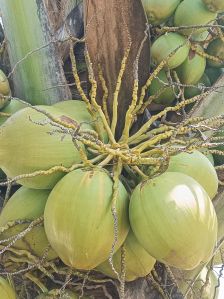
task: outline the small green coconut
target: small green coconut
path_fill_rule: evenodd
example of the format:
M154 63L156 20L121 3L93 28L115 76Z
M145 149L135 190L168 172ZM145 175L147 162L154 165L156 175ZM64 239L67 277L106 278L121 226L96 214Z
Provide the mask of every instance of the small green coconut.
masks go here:
M212 12L223 12L224 10L224 1L222 0L202 0L205 4L208 9Z
M173 33L171 32L160 36L153 44L151 48L152 62L157 65L162 61L168 58L167 62L166 66L170 69L176 68L184 62L188 55L190 47L190 45L187 39L183 36L177 33ZM172 55L169 59L168 57L171 53Z
M8 96L12 93L11 92L8 80L6 76L2 70L0 68L0 109L1 109L8 105L10 101L8 98L4 98L4 96Z
M208 46L206 53L212 56L216 57L220 59L220 63L219 61L215 61L211 59L207 59L207 62L208 66L213 67L220 68L224 67L224 43L220 38L216 38L218 39L213 40Z
M0 115L0 125L2 125L11 115L20 110L28 106L25 105L25 104L14 99L12 99L9 104L10 105L8 105L1 110L1 112L8 114L9 116Z
M159 24L163 22L169 18L173 13L180 2L180 0L142 0L143 6L144 8L150 24Z
M206 64L206 59L192 50L190 50L188 56L184 62L176 69L176 71L181 83L189 85L194 84L195 84L199 81L203 74L205 70ZM197 49L201 51L202 52L204 52L202 47L198 45L197 44Z
M132 281L140 277L144 277L151 272L155 264L156 260L147 253L144 248L140 245L131 229L124 243L125 257L125 281ZM109 261L106 261L100 265L95 269L110 277L117 279L117 275L113 271ZM113 255L113 264L117 272L121 275L121 248Z
M206 67L205 72L205 73L208 77L211 83L212 86L219 78L223 73L223 69L219 68L211 67Z
M169 80L168 80L166 72L163 70L161 70L158 75L157 78L153 79L149 88L150 97L151 95L155 95L159 93L160 93L156 99L154 101L155 103L165 105L167 106L171 104L175 99L176 95L175 94L175 90L178 94L177 88L173 89L173 87L168 87L164 84L169 84ZM160 91L164 89L164 90L161 94Z
M191 98L198 95L202 93L202 89L198 88L201 86L204 87L210 87L211 85L210 81L205 72L202 77L200 79L195 85L195 87L185 87L184 90L184 94L186 99ZM198 85L199 87L197 87Z
M175 26L179 27L180 26L192 26L205 25L212 24L216 18L217 14L208 10L202 0L183 0L177 8L175 12L174 21ZM195 28L183 29L179 31L185 35L191 35L193 39L197 34L207 31L208 28L204 27L206 28L199 28L201 29Z

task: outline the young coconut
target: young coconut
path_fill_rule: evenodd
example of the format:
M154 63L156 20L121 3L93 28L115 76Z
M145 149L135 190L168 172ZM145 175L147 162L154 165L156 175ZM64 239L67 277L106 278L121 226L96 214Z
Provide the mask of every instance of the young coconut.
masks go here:
M129 217L132 229L138 241L148 253L159 261L183 270L189 270L195 268L202 262L206 262L211 258L217 239L217 217L211 200L201 185L192 178L182 173L170 172L166 172L161 175L138 185L132 194L130 202Z
M176 70L176 71L181 83L188 85L196 84L200 79L202 76L205 70L206 64L206 59L192 50L190 50L187 58ZM202 47L198 45L197 44L197 49L201 51L202 53L204 52Z
M130 230L126 239L124 243L125 257L125 281L132 281L140 277L144 277L151 272L155 264L156 260L146 252L144 248L140 245L132 231ZM109 261L106 261L100 265L95 269L110 277L117 279L117 276L112 269ZM113 264L117 272L121 275L121 255L122 251L121 248L113 255Z
M223 73L223 69L214 67L206 67L205 72L205 73L209 79L210 81L210 85L213 85L219 78Z
M25 104L14 99L12 99L8 105L1 110L1 112L8 114L9 116L0 115L0 125L2 125L11 115L20 110L28 106L25 105Z
M158 97L154 100L155 103L168 106L169 105L175 100L176 95L175 94L175 90L178 94L178 90L175 88L167 86L166 84L169 84L169 80L168 80L166 72L163 70L161 70L156 78L152 80L149 90L150 96L155 95L159 93ZM161 92L164 88L164 91L160 93Z
M49 190L41 190L29 189L22 187L16 191L6 204L1 212L0 217L0 229L5 227L10 222L20 220L26 220L31 222L39 217L43 215L46 202L50 192ZM21 239L17 240L12 246L13 247L19 249L27 250L33 254L42 257L44 254L45 249L49 246L49 243L46 236L43 225L35 227L29 232ZM26 229L28 227L29 223L25 224L17 224L0 234L0 240L4 240L12 236L15 236ZM51 249L50 249L47 256L47 260L57 258L57 254ZM7 245L9 243L4 241L3 245Z
M195 149L192 153L183 152L171 157L167 171L170 172L180 172L185 174L191 177L197 181L205 190L208 194L211 199L214 198L218 190L218 179L217 174L214 167L205 155Z
M207 25L212 24L215 20L217 16L217 14L210 11L209 11L205 5L202 0L183 0L177 8L175 12L174 18L174 22L175 26L179 27L180 26L194 26ZM194 39L195 35L197 37L199 33L205 32L209 28L203 27L205 28L195 28L183 29L178 32L180 32L185 35L189 35Z
M187 39L183 36L177 33L173 33L171 32L160 36L160 37L155 40L151 48L151 52L152 62L157 65L161 62L166 59L168 59L167 62L166 66L170 69L176 68L177 67L182 64L187 57L189 52L190 46L190 45ZM168 58L169 55L173 55L172 56Z
M14 290L9 284L7 280L2 277L0 277L0 298L3 299L16 299L16 294Z
M216 38L218 39L213 40L208 46L206 53L217 58L219 58L220 61L215 61L211 59L207 59L207 62L208 66L213 67L220 68L224 67L224 40L223 42L220 38Z
M114 219L111 211L113 188L113 181L105 171L96 169L88 170L80 169L71 172L60 180L51 192L47 202L44 214L44 223L47 236L52 247L57 253L64 263L70 267L82 270L91 270L107 259L110 253L114 239ZM120 181L118 189L118 196L116 201L118 233L116 245L116 251L121 245L127 236L129 228L128 213L128 194Z
M150 24L159 24L168 19L173 13L180 2L180 0L142 0L142 3L144 8Z
M8 80L6 76L2 70L0 68L0 109L1 109L8 105L10 101L9 99L4 97L4 96L8 96L12 93L11 92Z
M48 120L47 116L40 113L31 108L25 108L12 115L0 128L0 166L7 175L8 177L12 178L19 175L32 173L41 170L47 170L54 166L58 166L62 165L68 167L81 161L80 155L72 140L70 135L63 136L60 132L55 131L56 128L49 124L42 125L37 123L42 123ZM43 175L30 178L24 178L18 181L20 183L28 188L43 189L50 189L63 177L65 173L60 171L44 176ZM63 112L56 108L51 106L36 106L58 118L65 118L64 116L71 117ZM84 128L89 125L84 124Z
M222 0L202 0L208 9L213 12L224 12L224 1Z
M205 87L209 87L211 86L211 82L205 72L202 77L200 79L195 85L195 87L185 87L184 90L184 95L186 99L188 99L200 94L203 92L203 88ZM201 89L200 87L201 85ZM191 106L190 104L189 106ZM199 87L196 87L197 86Z

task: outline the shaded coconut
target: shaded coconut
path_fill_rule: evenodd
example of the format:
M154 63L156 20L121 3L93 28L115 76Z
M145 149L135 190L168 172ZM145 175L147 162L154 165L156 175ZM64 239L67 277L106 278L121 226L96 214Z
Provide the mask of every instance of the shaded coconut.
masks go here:
M198 82L202 76L205 70L206 64L206 59L194 51L190 49L188 56L186 59L176 70L177 73L181 83L190 85ZM202 47L198 45L196 48L202 52L204 52Z
M163 70L161 70L158 75L157 78L153 79L149 88L149 91L150 95L155 95L159 93L158 97L154 100L155 103L165 105L169 105L174 101L176 96L175 93L175 92L179 93L178 92L177 88L173 89L173 87L168 87L164 84L169 84L169 80L168 80L166 72ZM163 90L163 89L165 90L161 93L159 92Z
M213 40L208 46L206 53L212 56L216 57L220 59L220 63L219 61L215 61L211 59L207 59L207 62L208 66L213 67L220 68L224 67L224 43L220 38L216 38L218 39Z
M114 220L111 211L113 187L113 181L105 171L101 171L97 169L87 170L83 170L79 169L71 172L61 179L51 192L47 202L44 214L44 223L47 236L51 245L65 264L76 269L89 270L94 268L107 259L111 250L114 237ZM128 215L128 194L120 181L116 204L118 223L118 241L116 245L116 251L121 245L127 236L129 228Z
M223 73L223 69L219 68L212 67L208 67L205 69L205 73L208 77L211 83L212 86L219 78Z
M1 109L8 105L10 101L8 98L1 97L4 96L8 96L12 93L11 92L8 80L6 76L2 70L0 68L0 109Z
M173 13L180 2L180 0L142 0L143 6L144 8L150 24L159 24L168 19Z
M210 87L211 85L210 81L207 75L204 73L202 77L200 79L195 85L195 87L185 87L184 89L184 93L186 99L191 98L200 94L203 92L203 87ZM198 87L196 86L200 86ZM201 89L200 87L201 86Z
M38 190L22 187L18 190L17 190L9 200L1 212L0 217L0 228L5 227L9 222L19 220L25 220L32 221L43 215L47 199L49 195L50 191L46 190ZM43 225L34 227L30 232L29 232L21 239L16 241L12 247L19 249L27 250L33 254L42 257L45 251L49 244L45 232ZM0 236L0 241L16 235L23 231L28 227L29 223L27 224L18 224L11 228L3 232ZM57 257L57 255L51 248L48 254L47 259L52 259ZM7 242L2 244L8 244Z
M167 64L166 64L169 69L172 69L177 67L184 62L188 55L190 47L190 45L187 39L181 35L177 33L173 33L172 32L162 35L155 40L151 48L151 52L152 62L156 64L156 65L160 63L162 61L168 58ZM169 58L167 57L171 54L173 55Z
M137 186L131 196L129 212L129 217L132 229L139 242L147 252L159 261L178 268L188 270L195 268L202 262L206 262L211 258L217 239L217 217L211 200L200 184L190 177L182 173L170 172L166 172L161 175Z
M125 257L125 281L132 281L140 277L144 277L151 272L153 268L156 261L153 257L151 257L139 243L131 230L130 230L128 235L124 243ZM117 276L112 269L109 261L106 261L100 265L95 269L110 277L117 279ZM121 275L121 248L113 255L113 264L117 272Z
M218 15L208 10L204 3L200 0L183 0L177 8L175 12L174 21L175 26L196 26L212 24ZM196 28L183 29L179 31L185 35L191 35L193 39L194 38L196 33L196 36L200 33L207 31L208 28L205 27L200 29Z

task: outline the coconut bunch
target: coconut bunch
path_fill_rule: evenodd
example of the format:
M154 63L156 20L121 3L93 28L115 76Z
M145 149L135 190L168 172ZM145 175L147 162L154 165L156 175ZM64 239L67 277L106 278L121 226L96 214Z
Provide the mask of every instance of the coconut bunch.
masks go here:
M185 116L192 106L211 93L209 89L193 96L185 97L186 89L200 81L209 60L220 62L220 54L214 55L209 51L210 41L210 33L201 41L195 42L196 38L207 30L206 24L214 23L218 13L223 10L222 6L214 6L215 2L185 1L168 1L158 9L159 1L143 1L150 22L156 25L172 21L175 27L153 28L157 35L153 37L152 52L153 70L145 85L140 90L137 77L134 83L132 101L126 113L124 129L119 139L115 134L117 123L117 112L109 116L106 100L106 87L104 91L102 108L96 98L97 82L94 76L88 53L86 54L91 90L89 95L84 94L78 74L72 44L70 53L73 73L76 85L80 94L80 101L64 101L52 106L43 105L33 106L15 98L2 110L0 132L0 167L8 177L0 186L7 186L6 200L0 215L0 259L6 273L23 272L30 271L28 278L38 286L38 291L34 292L37 298L50 298L59 294L53 285L56 277L58 281L63 282L75 277L85 279L86 275L92 279L102 274L120 281L122 296L125 281L131 281L149 274L157 261L181 270L190 270L209 262L215 253L217 242L217 217L212 201L217 194L219 181L214 164L212 153L222 157L223 136L204 138L207 133L216 132L224 125L224 116L220 116L209 118ZM131 129L137 117L142 114L152 101L159 105L149 118L133 134ZM192 5L191 9L203 22L191 21L185 15L187 11L185 5ZM169 122L168 114L172 112L178 112L182 117L178 123ZM70 285L65 291L66 298L77 298L76 294ZM115 108L120 87L121 75L120 71L114 95ZM19 184L19 188L13 195L9 196L11 186L15 183ZM129 51L126 51L122 68L126 66ZM170 32L161 34L162 30Z

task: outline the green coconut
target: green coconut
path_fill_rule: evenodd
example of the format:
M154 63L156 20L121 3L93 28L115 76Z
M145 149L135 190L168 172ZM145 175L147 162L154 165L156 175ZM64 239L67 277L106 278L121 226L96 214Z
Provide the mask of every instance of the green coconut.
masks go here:
M194 84L195 84L199 81L203 74L205 70L206 64L206 59L203 57L199 55L194 51L190 50L187 58L176 70L176 71L181 83L189 85ZM196 48L202 52L204 52L202 47L198 45Z
M3 299L16 299L16 294L14 290L10 285L7 280L2 277L0 277L0 298Z
M214 61L210 59L207 59L207 62L208 66L213 67L220 68L224 67L224 43L220 38L216 38L218 39L213 40L208 46L206 53L210 55L218 58L221 60L220 62Z
M223 69L219 68L210 67L206 67L205 72L205 73L208 77L211 83L212 86L219 78L223 73Z
M207 194L197 181L183 173L171 172L167 172L146 182L140 183L135 189L131 196L129 212L129 217L132 229L139 242L148 253L159 261L183 270L190 270L196 267L202 262L206 262L211 258L217 239L217 217L212 202Z
M171 32L160 36L160 37L155 40L151 48L151 52L152 62L157 65L162 61L166 59L172 53L174 54L168 59L167 63L167 67L170 69L176 68L184 62L188 55L190 47L189 43L185 37L177 33L173 33Z
M202 0L183 0L177 8L175 12L174 18L174 22L175 26L179 27L180 26L196 26L212 24L216 18L217 14L210 11L209 11L205 5ZM205 28L196 29L198 28L192 28L180 30L181 33L185 35L190 35L194 39L196 34L196 38L200 33L207 31L208 28L204 27Z
M219 287L218 279L214 272L210 271L208 275L208 268L204 267L200 273L194 284L192 288L192 290L189 295L188 293L187 299L193 299L197 298L204 299L218 299L219 297L219 290L218 285Z
M144 277L151 272L153 268L156 261L153 257L151 257L139 243L131 230L130 230L128 235L124 243L125 255L125 281L132 281L140 277ZM109 261L106 261L100 265L95 269L112 278L117 279L117 276L112 269ZM117 272L121 275L121 248L113 255L113 264Z
M66 136L54 131L53 134L48 134L57 128L50 125L40 125L35 122L46 122L47 117L31 108L25 108L12 115L0 128L0 166L7 176L12 178L18 175L32 173L39 170L47 170L54 166L58 166L62 165L69 168L72 164L80 163L81 159L78 151L74 145L71 136L67 135ZM42 175L31 178L25 178L17 181L28 188L43 189L50 189L66 174L58 171L58 172L45 176ZM54 107L50 106L37 106L40 108L50 113L55 117L61 118L65 121L66 114Z
M66 101L62 101L55 104L54 107L55 107L59 109L74 119L81 124L81 128L85 129L96 130L96 126L97 124L100 128L100 137L106 144L108 141L108 137L107 132L106 132L102 122L99 116L97 120L93 122L93 118L88 111L85 102L77 100L68 100Z
M180 0L142 0L143 6L144 8L150 24L160 24L171 16L180 2Z
M214 167L205 155L195 149L194 151L190 153L184 152L171 157L167 171L170 172L180 172L185 174L195 179L205 190L208 194L211 199L215 198L218 188L218 179L217 174Z
M89 170L83 170L79 169L71 172L61 179L51 192L47 202L44 214L44 221L46 234L53 249L54 249L65 264L73 268L85 270L89 270L94 268L107 259L111 250L114 237L114 221L111 210L113 187L113 181L106 172L97 169ZM118 223L118 241L116 245L116 251L121 245L127 236L129 228L128 217L128 194L120 181L118 191L118 195L116 204Z
M200 94L203 92L202 89L201 89L197 87L196 86L200 86L210 87L211 85L210 81L207 75L204 73L200 79L195 85L195 86L196 87L185 87L184 90L184 95L186 99L191 98Z
M202 42L206 40L209 34L209 33L207 30L203 32L195 33L193 34L190 39L192 40L190 41L197 42Z
M1 112L9 114L11 117L11 115L20 110L26 107L28 107L23 103L22 103L14 99L12 99L8 105L1 110ZM6 116L0 115L0 125L1 125L10 117L8 116Z
M0 228L5 227L9 222L19 220L27 220L32 221L43 215L45 206L50 192L49 190L38 190L22 187L16 191L6 204L1 212L0 217ZM21 239L16 241L13 247L19 249L27 250L37 256L42 257L46 248L49 244L44 229L43 225L34 228L29 232ZM12 236L14 236L23 231L28 227L29 223L27 224L19 224L7 230L0 235L0 240L6 239ZM57 255L51 248L48 254L47 259L52 259L57 257ZM7 242L3 244L8 244Z
M209 150L204 149L200 149L200 151L210 162L214 167L214 159L212 154L207 151Z
M8 105L10 101L9 98L5 98L1 96L9 96L11 92L10 89L9 83L7 78L3 71L0 68L0 109L1 109Z
M212 12L224 12L224 1L222 0L202 0L208 9Z
M167 106L171 104L175 99L175 90L178 94L178 91L173 89L172 87L168 87L164 84L169 84L169 80L168 80L166 72L163 70L161 70L158 75L157 78L153 79L149 88L150 97L152 95L154 95L161 91L160 90L164 89L164 90L154 101L155 103L165 105Z

